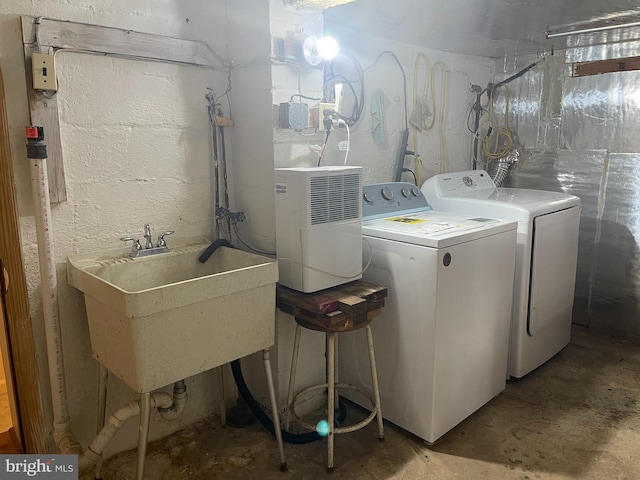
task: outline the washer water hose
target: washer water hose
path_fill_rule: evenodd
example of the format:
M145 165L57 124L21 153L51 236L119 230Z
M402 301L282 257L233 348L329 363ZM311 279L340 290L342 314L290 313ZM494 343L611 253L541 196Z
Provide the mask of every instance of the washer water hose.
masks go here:
M273 422L265 413L260 405L253 396L247 386L242 373L240 359L230 362L233 376L238 391L247 405L254 415L267 430L274 436L275 430ZM295 434L281 429L282 438L285 442L295 444L305 444L320 440L325 437L319 435L316 431L300 434ZM219 247L235 248L227 239L217 239L199 256L200 263L205 263ZM339 408L340 414L335 421L338 423L344 422L346 418L346 408L341 398L339 400Z

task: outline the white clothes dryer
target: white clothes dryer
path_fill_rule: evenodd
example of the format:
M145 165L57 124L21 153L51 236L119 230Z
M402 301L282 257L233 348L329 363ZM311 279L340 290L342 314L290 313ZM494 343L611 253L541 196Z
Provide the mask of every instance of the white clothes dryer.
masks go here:
M389 288L382 314L371 322L374 343L383 418L432 443L506 388L509 330L515 256L516 223L482 217L432 211L418 188L408 183L395 182L363 186L363 258L370 261L362 279ZM366 339L362 330L340 334L340 381L371 390L371 379ZM340 393L366 408L371 404L349 389Z
M550 359L569 343L574 296L581 201L577 196L554 192L513 188L498 188L485 170L472 170L435 175L423 183L422 190L429 204L434 210L500 218L518 222L517 233L517 247L509 367L509 377L521 378Z

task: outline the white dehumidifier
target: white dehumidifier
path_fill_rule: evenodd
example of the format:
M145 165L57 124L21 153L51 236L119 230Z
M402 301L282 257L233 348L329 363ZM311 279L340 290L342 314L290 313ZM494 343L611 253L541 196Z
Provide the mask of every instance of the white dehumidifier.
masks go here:
M313 168L275 168L276 220L276 248L279 267L279 283L301 292L309 293L328 288L362 278L362 194L361 167L345 166L329 166Z

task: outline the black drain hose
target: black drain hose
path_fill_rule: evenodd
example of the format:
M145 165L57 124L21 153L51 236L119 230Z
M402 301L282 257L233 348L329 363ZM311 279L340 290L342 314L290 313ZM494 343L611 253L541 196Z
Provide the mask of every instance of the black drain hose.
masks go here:
M273 436L275 431L273 422L265 413L259 404L254 398L248 388L244 380L241 369L240 360L235 360L231 362L231 367L234 379L239 392L253 414ZM319 440L323 438L316 431L299 434L294 434L281 429L283 441L295 444L307 444Z
M241 368L240 360L235 360L231 362L232 374L237 387L240 394L254 415L273 436L275 432L273 421L265 414L260 405L255 399L249 390L244 379ZM301 434L295 434L281 429L283 441L295 444L305 444L320 440L324 438L315 431ZM217 239L199 256L200 263L205 263L219 247L235 248L230 242L225 239ZM346 418L346 408L341 398L339 398L339 416L336 420L337 423L342 423Z
M211 245L205 249L205 251L200 255L198 259L201 263L205 263L218 248L223 246L230 248L234 248L232 244L228 240L224 239L218 239L211 243Z

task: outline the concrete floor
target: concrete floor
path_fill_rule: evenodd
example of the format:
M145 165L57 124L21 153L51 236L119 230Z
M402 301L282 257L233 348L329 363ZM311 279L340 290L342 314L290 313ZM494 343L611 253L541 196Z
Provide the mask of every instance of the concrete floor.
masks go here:
M157 480L208 479L270 479L277 480L330 478L353 479L493 479L598 479L640 479L640 344L597 335L578 326L574 330L571 344L545 365L523 379L508 383L506 390L431 446L385 421L386 441L378 442L375 423L358 432L336 436L335 471L331 474L325 473L326 441L305 445L284 444L289 470L281 474L275 440L258 424L243 429L218 427L216 418L208 419L150 445L147 456L146 478ZM135 452L125 452L108 460L103 469L104 480L126 480L135 478Z

